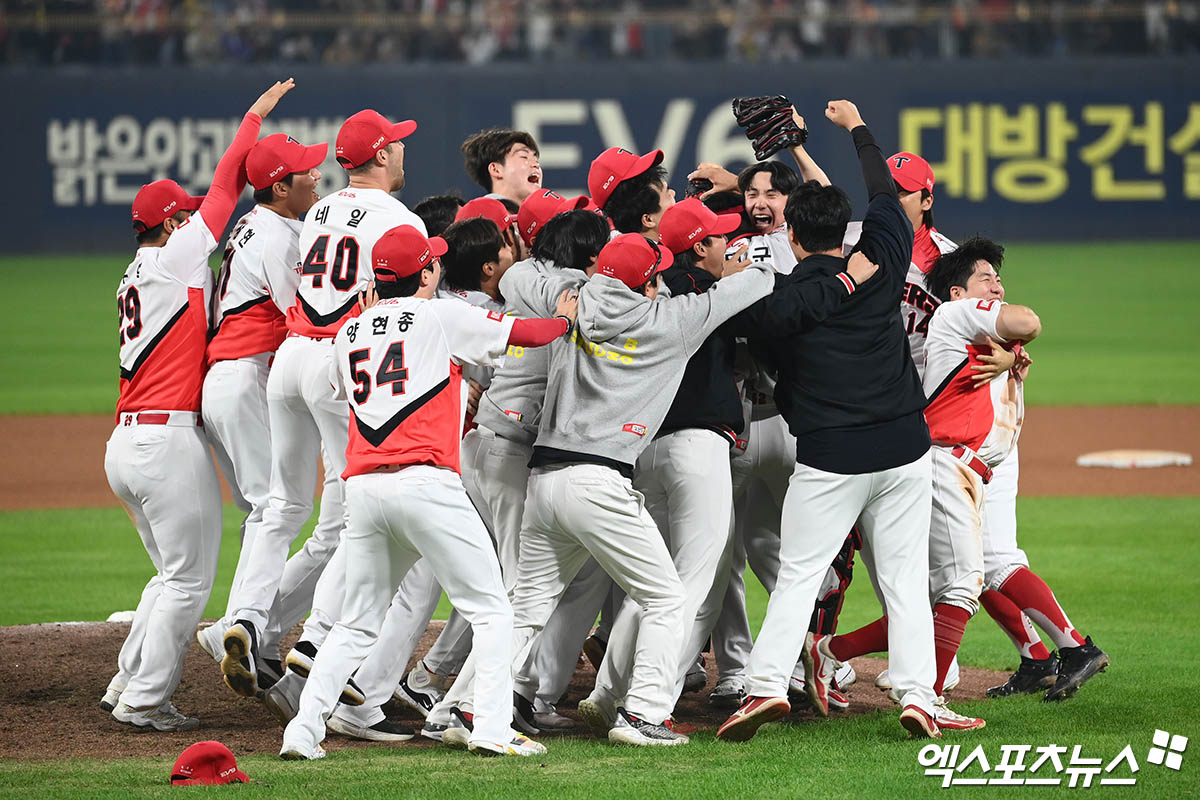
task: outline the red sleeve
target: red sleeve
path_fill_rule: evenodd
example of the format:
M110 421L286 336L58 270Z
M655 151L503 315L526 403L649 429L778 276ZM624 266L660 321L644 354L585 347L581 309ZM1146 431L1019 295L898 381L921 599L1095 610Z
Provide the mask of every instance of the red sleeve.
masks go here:
M548 318L518 319L514 321L508 340L509 345L528 347L536 347L545 345L565 334L571 327L565 318Z
M246 155L256 142L262 121L257 114L247 112L242 121L231 144L217 164L212 184L200 208L204 220L216 241L220 239L239 198L247 183L243 166Z

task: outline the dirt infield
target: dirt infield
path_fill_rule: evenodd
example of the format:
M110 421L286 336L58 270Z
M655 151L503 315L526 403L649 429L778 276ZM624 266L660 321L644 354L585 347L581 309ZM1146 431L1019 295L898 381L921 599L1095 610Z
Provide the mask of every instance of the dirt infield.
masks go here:
M0 628L0 647L6 679L0 694L0 751L4 758L43 760L77 757L175 756L195 740L219 739L237 755L277 752L282 742L282 730L257 702L238 697L223 685L217 665L195 643L189 650L180 687L173 700L184 713L201 718L202 726L198 731L171 734L143 732L118 724L97 706L115 667L117 652L130 626L118 623L36 625ZM848 715L895 708L872 684L885 662L874 658L853 659L859 681L849 689L851 704ZM685 695L676 710L680 721L714 729L728 714L711 710L706 698L717 678L710 662L708 687L702 693ZM986 687L1005 681L1006 673L964 667L961 683L952 696L962 700L983 698ZM560 711L576 720L575 706L590 690L596 675L589 664L580 664ZM369 744L333 735L325 744L330 751ZM405 707L386 707L393 716L419 728L419 717ZM434 622L423 638L417 653L425 653L443 624ZM809 710L793 711L791 720L822 724ZM401 747L426 747L434 744L419 737ZM585 725L566 735L588 736ZM542 736L543 740L553 747L553 736Z
M1021 439L1021 492L1025 495L1200 495L1200 466L1126 470L1075 467L1075 459L1083 453L1120 448L1147 448L1177 450L1200 456L1200 407L1041 407L1030 409ZM0 417L0 462L11 466L0 474L0 509L20 509L110 506L116 504L103 471L104 447L113 425L112 416Z

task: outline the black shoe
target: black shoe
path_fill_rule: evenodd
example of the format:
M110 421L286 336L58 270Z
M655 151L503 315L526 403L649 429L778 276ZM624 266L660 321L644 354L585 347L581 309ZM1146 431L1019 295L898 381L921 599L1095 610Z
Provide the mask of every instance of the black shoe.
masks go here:
M345 721L335 715L330 717L327 722L328 729L342 735L367 741L394 742L408 741L415 736L415 731L411 728L386 718L368 727L364 727Z
M1060 661L1053 652L1049 657L1042 659L1035 659L1022 656L1020 666L1004 684L988 688L986 693L989 698L1007 697L1016 694L1032 694L1053 686L1056 680Z
M536 736L540 734L540 730L535 724L533 704L517 692L513 691L513 714L512 725L520 732L528 736Z
M666 724L653 724L619 707L617 722L608 734L609 741L615 744L625 744L639 746L672 746L686 744L690 741L687 736L677 732Z
M457 719L461 726L470 732L473 732L473 714L461 711L457 706L451 707L451 714Z
M1110 662L1109 656L1093 644L1091 638L1087 637L1084 644L1076 647L1060 648L1060 663L1057 681L1047 692L1044 699L1048 701L1058 701L1072 697L1081 686L1099 672L1104 671Z
M244 697L253 698L258 696L256 661L258 657L257 635L253 624L244 620L238 620L226 631L223 641L225 655L221 663L221 670L227 685L236 693Z
M257 664L257 684L260 691L265 692L274 686L282 677L284 673L284 668L282 662L277 659L260 659Z

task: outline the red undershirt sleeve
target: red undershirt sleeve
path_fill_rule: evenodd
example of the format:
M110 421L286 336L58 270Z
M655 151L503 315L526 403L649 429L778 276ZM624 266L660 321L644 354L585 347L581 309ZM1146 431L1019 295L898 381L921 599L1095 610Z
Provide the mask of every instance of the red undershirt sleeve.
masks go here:
M508 340L508 345L527 347L536 347L546 345L566 333L570 328L570 323L564 318L557 317L553 318L518 319L514 321Z
M212 184L200 208L201 214L214 239L220 239L236 205L237 201L247 182L244 167L246 155L256 142L263 118L247 111L232 142L221 158L216 167Z

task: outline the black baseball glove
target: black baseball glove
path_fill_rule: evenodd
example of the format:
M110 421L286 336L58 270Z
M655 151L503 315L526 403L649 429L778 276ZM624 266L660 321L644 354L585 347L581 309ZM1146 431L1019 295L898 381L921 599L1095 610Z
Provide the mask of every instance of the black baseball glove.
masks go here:
M802 144L807 141L807 129L800 127L794 122L792 104L786 96L739 97L732 100L732 108L739 125L746 130L746 136L754 145L756 159L760 161L768 159L780 150Z

